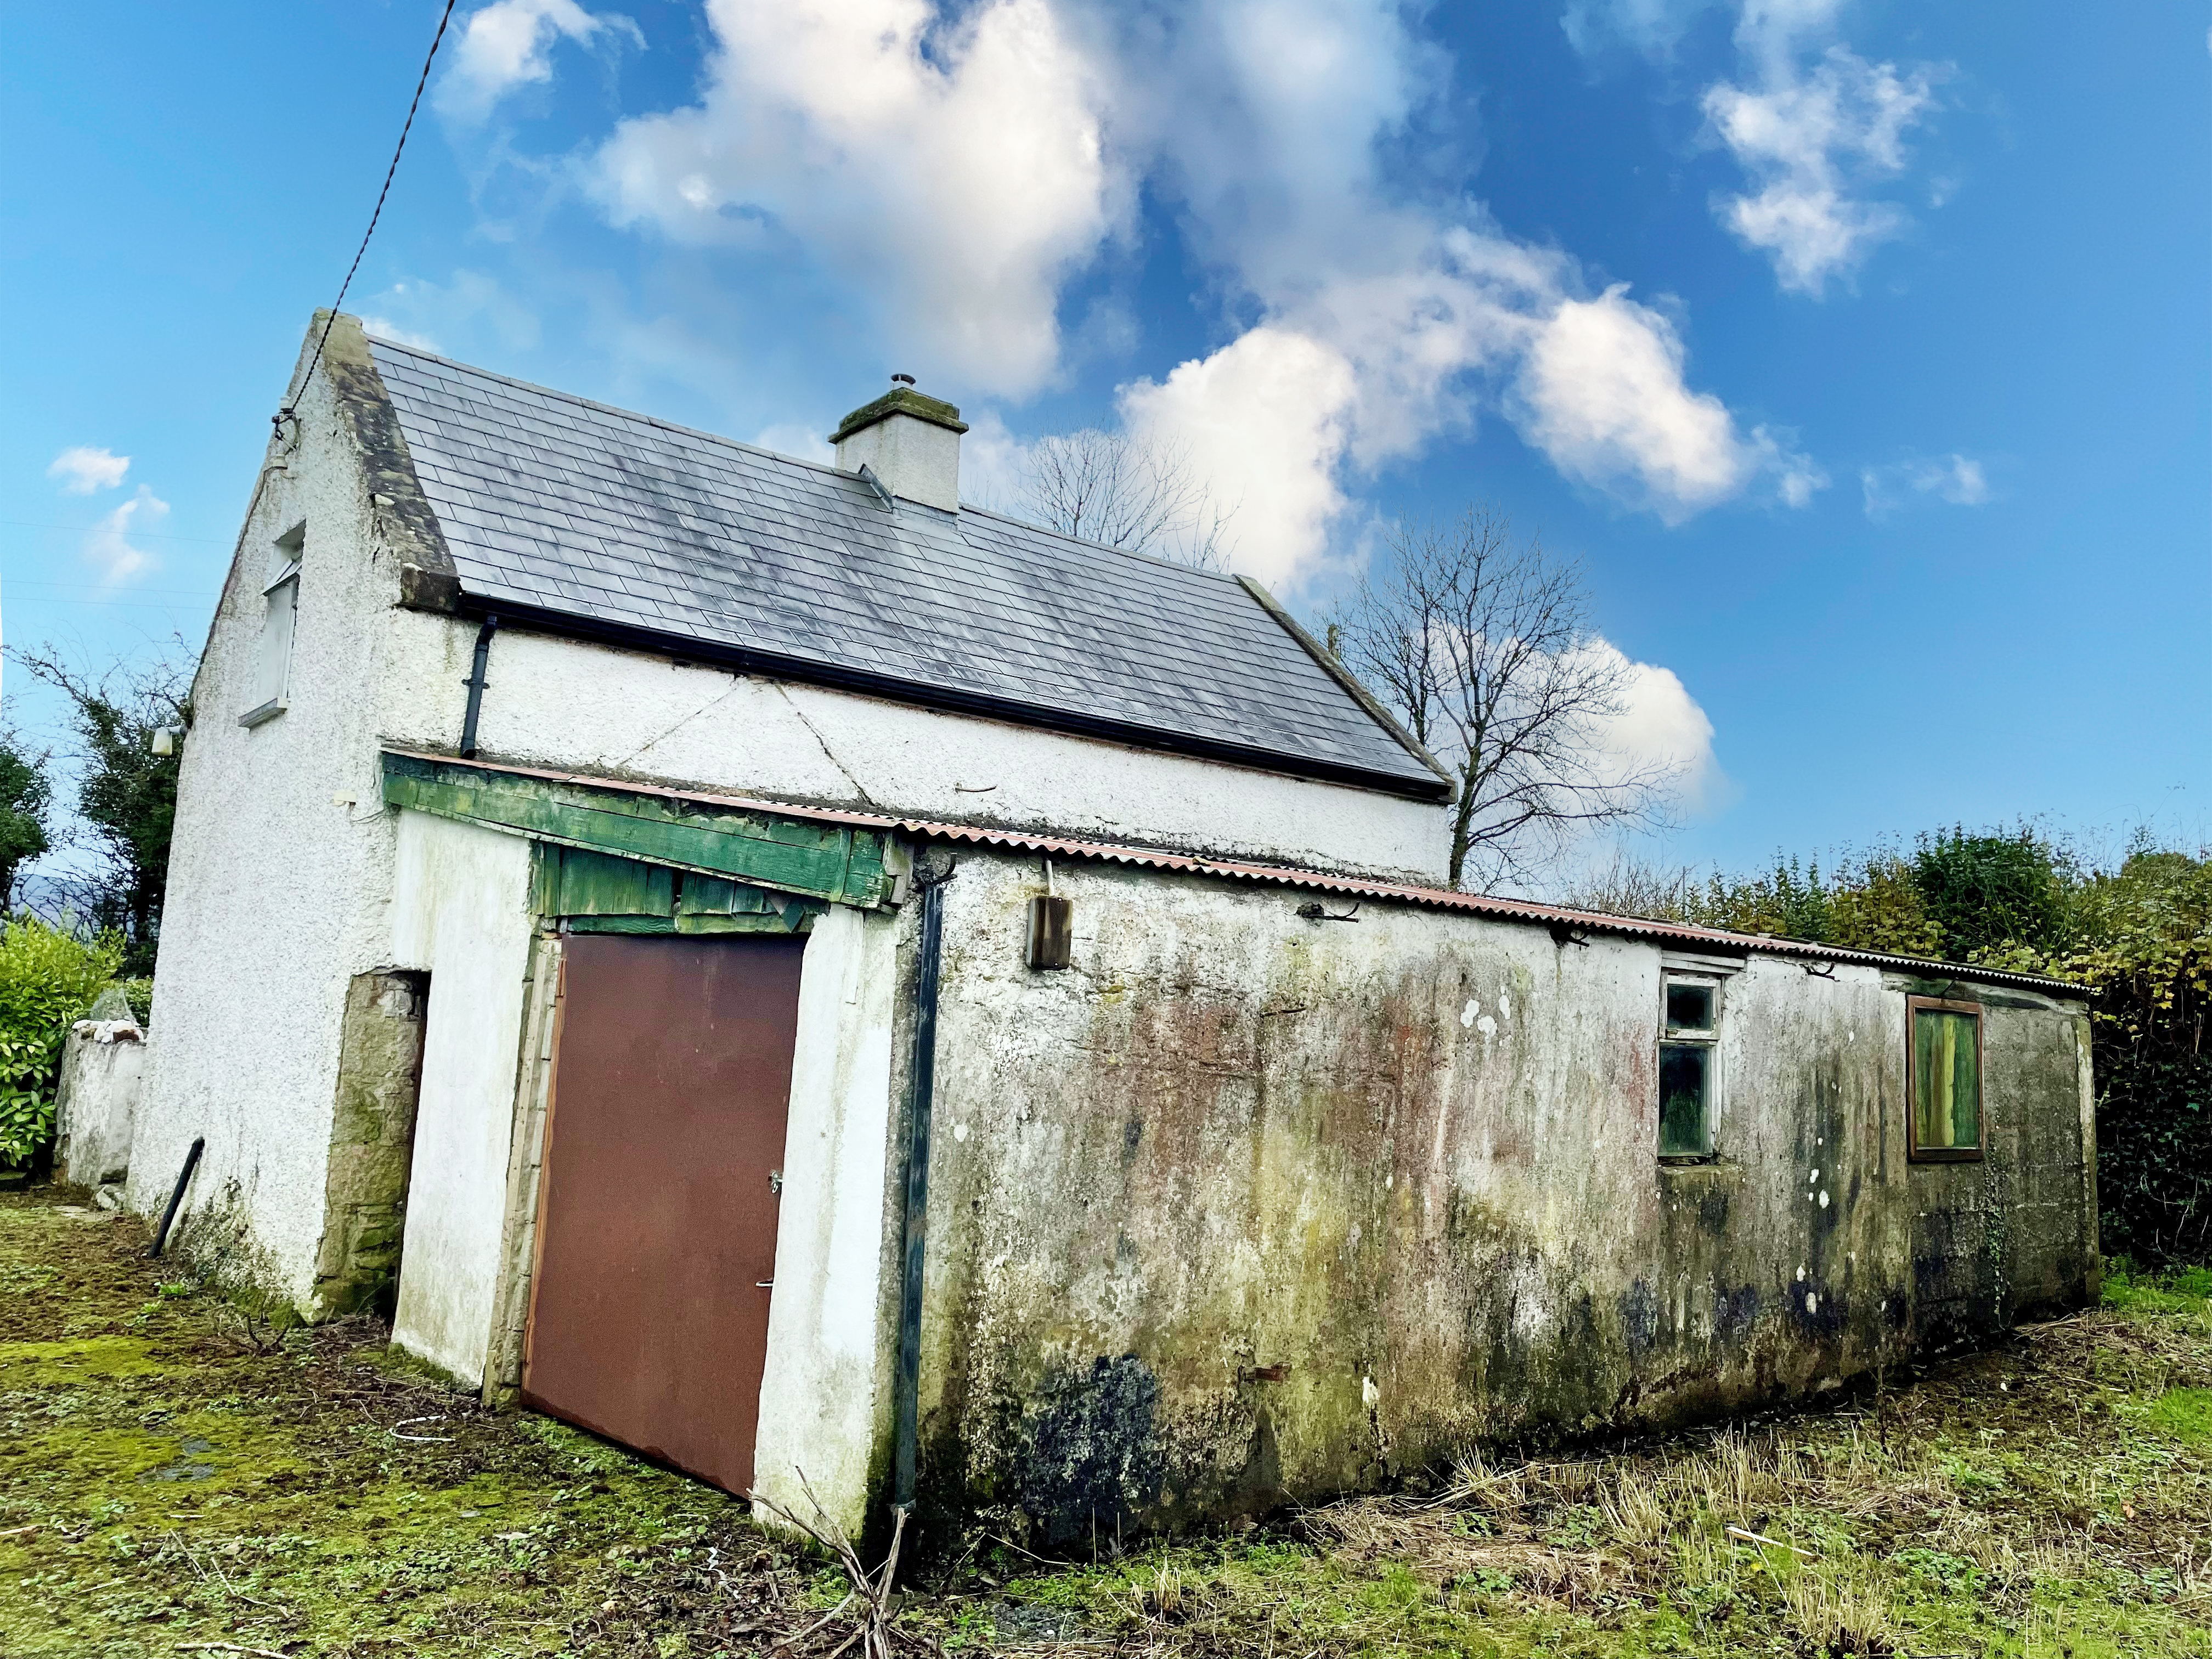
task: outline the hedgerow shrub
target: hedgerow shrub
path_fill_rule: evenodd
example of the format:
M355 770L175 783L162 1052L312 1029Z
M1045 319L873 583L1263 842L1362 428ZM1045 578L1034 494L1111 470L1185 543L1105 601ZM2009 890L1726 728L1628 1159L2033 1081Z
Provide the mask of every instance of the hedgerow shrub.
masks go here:
M121 936L110 933L88 940L27 916L7 923L0 936L0 1166L25 1164L53 1133L55 1091L64 1040L73 1022L85 1016L100 991L113 980L125 951Z
M2053 951L2021 945L1977 951L1977 962L2059 976L2089 987L2094 1067L2098 1093L2098 1161L2101 1235L2106 1251L2152 1262L2212 1261L2212 1047L2207 1044L2207 1010L2212 1010L2212 859L2139 844L2117 872L2077 878L2065 895L2066 927L2078 942L2072 950Z

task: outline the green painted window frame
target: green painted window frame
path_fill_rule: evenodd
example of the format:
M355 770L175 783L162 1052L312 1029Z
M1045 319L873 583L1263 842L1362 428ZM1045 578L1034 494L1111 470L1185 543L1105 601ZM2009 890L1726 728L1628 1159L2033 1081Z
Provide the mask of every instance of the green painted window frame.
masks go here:
M1986 1156L1989 1109L1986 1066L1984 1062L1984 1042L1986 1020L1984 1005L1962 1000L1909 995L1906 1000L1905 1041L1906 1082L1905 1102L1910 1163L1948 1163L1982 1161ZM1942 1145L1923 1146L1921 1139L1921 1090L1923 1079L1919 1038L1923 1018L1949 1020L1969 1017L1973 1022L1974 1140L1971 1145L1955 1141ZM1956 1129L1956 1107L1954 1097L1952 1127Z
M1724 1098L1721 1037L1725 1000L1724 982L1717 976L1701 973L1662 969L1655 1079L1657 1157L1663 1165L1686 1165L1711 1163L1717 1156L1717 1123ZM1666 1079L1669 1051L1697 1051L1702 1057L1704 1078L1698 1134L1690 1145L1678 1138L1670 1144ZM1710 1024L1703 1027L1679 1027L1669 1022L1669 992L1676 987L1693 987L1709 992Z

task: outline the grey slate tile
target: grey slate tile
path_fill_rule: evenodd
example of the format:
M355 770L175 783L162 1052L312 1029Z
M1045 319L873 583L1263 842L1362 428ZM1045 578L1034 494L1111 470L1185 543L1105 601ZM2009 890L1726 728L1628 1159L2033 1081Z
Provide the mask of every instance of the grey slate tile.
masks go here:
M371 345L428 496L445 526L465 591L586 621L621 622L680 641L720 641L912 685L920 692L982 694L1041 712L1107 718L1163 736L1237 743L1296 766L1317 757L1395 779L1426 783L1432 775L1230 578L1099 548L972 508L951 516L908 504L891 513L854 477L519 383L380 340Z

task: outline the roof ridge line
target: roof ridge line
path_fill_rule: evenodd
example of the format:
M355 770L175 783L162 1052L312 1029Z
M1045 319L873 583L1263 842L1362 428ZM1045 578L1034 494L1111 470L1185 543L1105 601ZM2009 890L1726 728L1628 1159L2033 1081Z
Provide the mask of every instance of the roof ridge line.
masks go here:
M652 426L805 468L843 480L858 480L859 473L672 421L640 410L609 404L449 357L369 332L364 325L364 335L377 345L574 404L635 420ZM1183 561L1112 545L1029 521L995 508L963 501L959 514L972 514L1056 538L1062 542L1188 572L1200 577L1223 582L1235 581L1235 573L1207 570Z
M364 325L364 334L374 344L528 392L537 392L567 403L641 422L647 425L801 467L847 481L859 482L858 474L827 464L793 455L638 410L609 404L465 362L368 332Z

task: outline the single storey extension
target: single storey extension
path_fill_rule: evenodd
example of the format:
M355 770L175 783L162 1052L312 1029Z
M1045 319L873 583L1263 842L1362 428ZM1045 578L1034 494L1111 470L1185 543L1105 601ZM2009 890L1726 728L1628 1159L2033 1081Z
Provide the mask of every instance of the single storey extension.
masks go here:
M2095 1291L2094 1132L2085 1006L2074 988L2033 977L1566 911L1443 886L1447 775L1256 583L1081 542L960 502L958 410L902 382L842 423L834 466L793 459L459 365L319 315L258 482L196 684L127 1198L157 1212L196 1140L183 1247L323 1316L383 1299L399 1343L471 1388L562 1417L726 1488L795 1501L800 1474L849 1528L896 1502L999 1516L1048 1546L1103 1528L1184 1527L1391 1482L1486 1437L1661 1423L1829 1388L1933 1343L1978 1339Z

